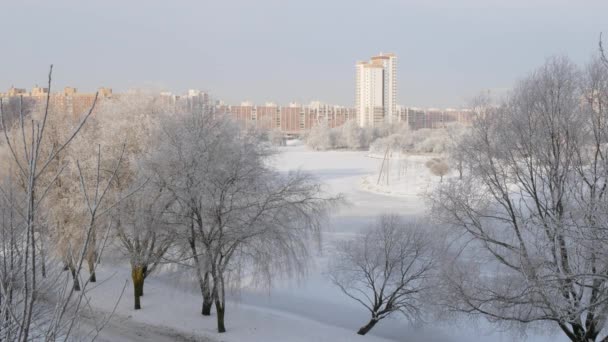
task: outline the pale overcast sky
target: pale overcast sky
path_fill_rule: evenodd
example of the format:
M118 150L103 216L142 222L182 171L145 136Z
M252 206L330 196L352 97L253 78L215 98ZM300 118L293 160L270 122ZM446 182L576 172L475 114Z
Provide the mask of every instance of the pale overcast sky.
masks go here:
M608 32L608 0L536 1L449 0L443 1L338 0L142 1L127 0L79 1L56 0L50 1L0 0L0 31L3 37L0 52L0 90L12 86L29 88L36 83L44 84L49 63L55 63L55 87L72 86L88 92L99 86L107 86L119 91L134 87L151 87L179 92L194 88L208 91L229 103L274 101L283 104L293 101L304 102L317 99L325 102L351 106L354 101L355 63L379 52L395 52L398 56L398 103L410 106L442 107L463 105L473 95L484 89L504 90L551 55L565 54L578 63L584 63L596 52L599 32Z

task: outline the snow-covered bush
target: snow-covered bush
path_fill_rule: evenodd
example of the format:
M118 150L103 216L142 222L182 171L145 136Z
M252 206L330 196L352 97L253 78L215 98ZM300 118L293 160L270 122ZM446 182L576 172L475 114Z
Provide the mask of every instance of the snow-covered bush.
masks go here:
M268 142L272 144L274 146L286 146L286 139L284 135L280 130L274 129L275 130L271 130L267 131L266 136L265 136Z
M412 139L411 135L393 134L387 137L376 139L370 146L369 150L371 154L384 154L388 147L390 151L398 152L402 152L411 150L412 146Z
M384 153L388 144L393 151L431 153L442 153L446 151L449 140L449 135L446 129L423 129L411 131L406 123L382 124L376 127L360 127L356 121L350 120L340 127L330 128L325 123L315 126L308 134L306 138L306 144L310 147L316 150L341 149L348 149L355 150L369 148L371 153Z
M349 149L359 149L364 148L368 146L368 138L364 129L359 126L356 121L350 120L342 126L340 131L341 135L339 141L342 146Z
M421 129L413 132L412 140L414 141L412 152L427 153L441 153L445 152L448 141L448 137L446 129Z
M335 143L336 139L334 134L327 124L321 124L314 127L309 133L306 140L307 145L312 148L316 150L326 150L330 149L335 148Z
M422 129L414 131L410 131L406 129L401 129L388 136L378 138L370 144L370 154L384 154L387 148L394 152L438 153L442 153L446 151L449 143L449 137L445 129Z
M449 171L449 166L445 160L443 159L437 158L433 158L431 159L425 163L425 166L430 170L433 175L440 177L440 181L442 182L443 178Z

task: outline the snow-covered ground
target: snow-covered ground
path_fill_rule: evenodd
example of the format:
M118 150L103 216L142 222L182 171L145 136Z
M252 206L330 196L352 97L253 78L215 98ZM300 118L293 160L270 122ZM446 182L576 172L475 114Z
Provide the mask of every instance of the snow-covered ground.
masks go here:
M132 288L129 281L130 270L127 265L121 266L112 266L102 265L98 272L102 277L99 284L90 293L90 306L96 310L107 313L113 310L126 282L127 286L110 323L101 333L101 340L116 341L116 336L124 336L117 341L145 340L150 341L164 340L185 341L261 341L293 341L297 342L316 341L352 341L356 336L354 332L289 312L235 301L228 303L226 321L228 332L220 335L216 331L215 317L204 317L200 315L201 297L194 287L188 287L179 281L170 279L167 275L159 275L146 281L145 294L142 300L142 310L133 310ZM362 341L381 342L386 339L370 336L357 339Z
M172 278L175 274L168 272L151 276L146 282L141 311L132 310L132 291L129 266L105 264L97 271L100 282L92 292L90 305L95 311L111 312L127 280L127 286L113 319L102 333L101 340L118 341L117 336L125 336L122 340L231 341L443 341L453 342L476 341L507 341L522 340L521 336L499 331L483 321L478 324L431 322L421 327L411 327L398 316L382 321L365 338L354 334L369 318L364 308L355 304L332 285L324 274L327 258L331 257L334 242L356 233L375 219L376 215L387 212L413 217L425 214L425 202L420 196L432 182L437 182L424 166L427 156L417 156L409 159L405 172L390 188L396 188L392 194L386 194L388 188L384 186L369 187L365 182L376 185L381 159L368 157L366 152L331 151L323 152L310 151L304 146L286 146L272 163L282 171L300 169L313 173L326 184L328 192L345 194L348 205L334 212L323 236L322 247L316 254L308 277L299 281L276 281L270 291L262 289L245 289L229 303L226 314L227 334L215 333L216 319L200 316L201 297L193 284ZM529 334L528 341L563 341L559 335Z

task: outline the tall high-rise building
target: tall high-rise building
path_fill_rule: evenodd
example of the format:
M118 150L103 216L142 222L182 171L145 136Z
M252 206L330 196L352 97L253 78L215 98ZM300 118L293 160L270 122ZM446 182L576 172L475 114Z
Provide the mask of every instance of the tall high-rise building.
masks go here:
M391 123L397 114L396 99L397 88L396 75L396 55L392 53L382 54L371 57L370 62L358 62L356 66L356 86L355 105L358 117L359 125L363 127L368 126L375 126L383 122L387 122Z

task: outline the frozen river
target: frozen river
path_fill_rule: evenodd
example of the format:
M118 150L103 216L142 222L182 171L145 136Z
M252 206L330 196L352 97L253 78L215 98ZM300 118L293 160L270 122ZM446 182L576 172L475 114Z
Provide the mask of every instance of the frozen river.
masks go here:
M274 165L282 171L299 169L313 174L326 184L330 192L344 195L349 204L334 213L323 236L323 248L316 258L314 267L307 278L299 283L289 282L276 285L271 294L246 292L242 297L243 302L291 312L334 325L340 326L354 331L366 322L369 318L367 311L362 306L358 306L331 284L324 273L327 258L331 256L333 241L355 234L373 221L377 215L384 213L396 213L411 218L424 218L427 214L424 196L392 196L370 192L362 189L361 184L362 179L367 176L377 177L382 160L368 157L367 152L335 151L318 152L309 150L303 146L283 147L283 153L276 158ZM521 336L501 332L484 322L472 326L464 322L449 324L443 323L434 323L418 328L411 327L398 316L379 323L370 334L401 341L506 341L519 340ZM413 180L409 182L400 181L399 187L417 187L415 194L422 187L415 172L428 172L425 168L410 168L404 176ZM529 334L528 341L559 341L559 335L546 337ZM470 326L463 329L464 324Z

